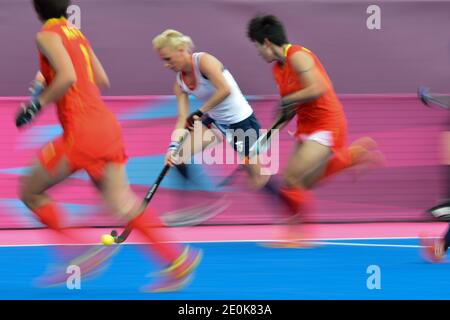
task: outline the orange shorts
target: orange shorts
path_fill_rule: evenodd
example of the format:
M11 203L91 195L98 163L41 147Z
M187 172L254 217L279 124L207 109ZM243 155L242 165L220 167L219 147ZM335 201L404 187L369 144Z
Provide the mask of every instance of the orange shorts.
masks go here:
M347 147L347 124L345 119L332 122L326 122L310 124L308 123L300 123L297 127L295 134L296 138L302 141L311 140L316 141L321 144L325 145L331 148L335 153L342 149Z
M126 163L127 159L121 138L116 139L113 144L111 143L105 144L105 140L91 139L87 141L76 141L69 137L61 136L47 144L38 152L38 158L42 166L51 174L53 173L61 159L64 158L68 161L71 171L85 170L91 178L96 181L101 180L106 166L110 163Z

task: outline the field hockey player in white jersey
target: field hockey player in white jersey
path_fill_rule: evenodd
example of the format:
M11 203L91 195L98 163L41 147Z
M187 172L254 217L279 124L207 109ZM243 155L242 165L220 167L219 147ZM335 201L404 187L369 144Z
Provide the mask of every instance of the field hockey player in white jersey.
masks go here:
M178 117L166 157L166 164L175 165L182 175L186 178L190 177L188 167L185 163L189 163L173 156L173 152L177 147L184 128L193 131L196 120L201 120L201 126L198 122L195 127L201 130L201 138L206 130L216 129L215 140L220 141L224 136L239 155L244 167L249 174L252 185L256 188L260 188L265 185L269 176L261 174L261 169L257 157L249 158L250 148L258 139L260 127L252 108L242 93L233 76L216 57L208 53L202 52L193 52L194 45L191 38L175 30L169 29L156 36L153 40L153 47L164 62L165 67L177 73L173 89L177 99L178 111ZM210 141L194 142L195 138L190 140L191 147L189 157L212 145ZM190 113L189 95L198 99L201 103L201 107L194 112ZM200 137L194 132L193 137Z

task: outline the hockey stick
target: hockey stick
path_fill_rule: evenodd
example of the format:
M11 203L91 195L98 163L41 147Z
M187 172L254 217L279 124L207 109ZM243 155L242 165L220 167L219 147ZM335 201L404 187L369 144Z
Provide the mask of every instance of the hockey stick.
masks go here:
M419 87L418 92L418 97L425 105L430 106L430 104L433 104L446 109L450 109L450 96L440 95L434 94L430 92L428 88L423 87Z
M156 180L145 196L143 201L141 205L140 212L138 216L135 219L142 214L143 214L146 208L152 199L158 188L160 184L168 172L171 166L168 164L166 164L158 176ZM124 242L133 230L131 222L127 224L127 225L119 236L117 230L112 230L110 234L114 239L114 243L120 243ZM180 138L179 143L177 147L174 151L174 155L178 155L183 144L189 134L189 132Z
M278 117L276 121L272 126L265 134L260 136L256 142L250 147L249 152L249 158L268 150L270 143L270 139L274 131L280 127L286 122L290 121L296 114L293 110L289 113L283 113ZM232 173L222 180L218 185L220 187L226 186L226 185L230 184L238 172L244 169L244 165L239 165ZM288 108L296 104L295 103L284 107Z

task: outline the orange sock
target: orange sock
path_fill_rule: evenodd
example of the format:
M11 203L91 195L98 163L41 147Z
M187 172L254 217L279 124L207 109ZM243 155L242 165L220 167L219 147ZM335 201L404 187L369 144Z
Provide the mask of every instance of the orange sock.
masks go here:
M158 229L158 227L162 227L162 224L155 212L155 211L151 209L147 209L145 213L134 219L130 223L133 227L144 235L148 242L152 244L152 249L154 249L159 257L163 259L167 264L170 264L178 258L182 252L182 251L179 245L168 243L168 238L161 229Z
M294 215L300 212L302 216L304 216L311 211L314 200L311 192L306 189L298 187L291 188L283 187L279 189L282 195L282 196L286 201L290 209L290 213Z
M333 157L329 160L326 168L324 173L319 180L320 181L333 175L349 167L353 164L353 160L352 151L351 149L346 149L344 150L339 152L333 155Z
M61 231L62 227L62 223L63 217L62 211L59 209L55 203L50 202L32 210L32 212L37 215L43 224L56 231Z

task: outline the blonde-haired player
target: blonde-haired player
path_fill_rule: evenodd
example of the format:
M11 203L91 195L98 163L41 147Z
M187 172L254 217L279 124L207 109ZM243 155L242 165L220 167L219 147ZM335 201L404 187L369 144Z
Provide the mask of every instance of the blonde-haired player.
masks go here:
M179 161L173 157L173 151L177 146L184 129L194 130L194 121L202 119L201 136L214 125L227 139L242 158L246 168L255 187L261 187L269 178L260 174L260 166L256 158L249 159L249 150L251 146L258 138L260 127L252 108L242 93L233 76L214 55L204 52L194 52L194 45L191 38L176 30L167 29L153 39L153 47L163 61L165 67L176 73L176 79L172 88L177 99L178 117L166 157L166 163L173 165ZM194 143L194 139L190 139L191 143L190 156L205 149L211 142ZM200 108L193 113L189 113L189 94L200 100L202 104ZM187 166L177 164L177 168L183 170ZM236 134L240 128L246 135ZM221 139L220 135L216 135L216 141Z

